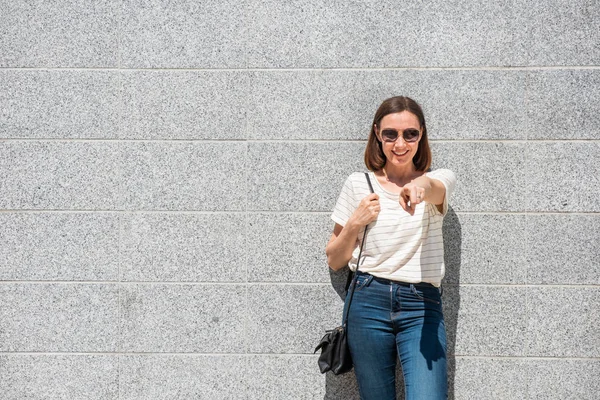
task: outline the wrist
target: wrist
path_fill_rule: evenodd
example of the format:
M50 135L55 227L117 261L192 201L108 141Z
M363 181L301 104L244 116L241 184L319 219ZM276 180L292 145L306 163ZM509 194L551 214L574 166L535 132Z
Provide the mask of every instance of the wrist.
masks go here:
M354 231L358 232L359 231L361 227L358 223L355 218L351 217L350 218L347 222L345 228L350 231Z

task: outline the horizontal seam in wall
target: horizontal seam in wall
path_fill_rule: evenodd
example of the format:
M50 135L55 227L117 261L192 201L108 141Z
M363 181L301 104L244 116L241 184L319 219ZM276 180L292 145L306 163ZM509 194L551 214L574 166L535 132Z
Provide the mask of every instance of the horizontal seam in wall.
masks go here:
M319 355L308 353L262 353L258 352L250 353L210 353L188 352L37 352L25 351L21 352L17 351L0 351L0 355L25 356L51 355L62 356L99 356L103 355L110 356L153 356L151 357L161 356L165 357L170 356L203 357L209 356L228 357L243 357L262 356L285 357L298 357L317 358ZM465 355L450 355L450 358L467 359L489 359L512 360L528 360L533 361L540 360L544 361L561 360L584 361L600 361L600 357L569 357L547 356L491 356L483 355L479 356Z
M79 209L0 209L0 214L5 213L29 213L33 214L38 213L52 213L91 214L95 213L102 214L147 214L202 215L234 215L257 214L292 215L318 215L329 216L332 211L293 211L259 210L246 211L232 210L207 211L195 210L145 210L141 209L131 210L123 210L117 209L113 210ZM537 215L558 216L593 216L600 215L600 212L592 211L537 211L533 212L521 211L455 211L453 212L457 215L526 215L533 216Z
M272 281L226 282L208 282L204 281L200 282L188 281L93 281L43 280L0 280L0 285L21 284L57 284L75 285L79 284L102 285L110 284L127 286L130 285L173 285L214 286L282 286L315 287L330 287L332 282L284 282ZM600 284L495 284L473 283L448 283L442 282L443 287L484 287L499 288L503 287L526 288L600 288Z
M65 143L78 142L113 143L231 143L274 143L281 144L294 143L307 144L311 143L320 144L325 144L332 143L336 144L345 143L366 144L367 139L195 139L183 138L147 139L141 139L97 138L0 138L0 142L61 142ZM600 138L588 139L534 139L520 140L501 139L497 140L483 139L433 139L429 138L429 143L480 143L513 144L550 143L600 143Z
M575 65L573 66L443 66L439 67L429 66L368 67L342 67L298 68L195 68L191 67L185 68L129 68L109 67L105 68L97 67L84 68L80 67L0 67L0 71L86 71L145 72L163 71L168 72L346 72L411 71L513 71L578 70L591 70L600 69L600 65Z

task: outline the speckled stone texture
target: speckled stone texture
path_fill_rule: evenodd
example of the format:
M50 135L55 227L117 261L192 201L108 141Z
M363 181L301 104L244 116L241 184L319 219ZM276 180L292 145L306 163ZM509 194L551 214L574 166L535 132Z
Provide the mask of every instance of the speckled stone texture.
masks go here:
M248 349L250 353L299 353L312 354L315 347L327 330L341 324L343 302L331 288L324 285L287 285L265 284L253 284L248 286L248 324L246 332L248 339Z
M486 356L525 356L527 319L526 287L513 286L445 286L443 294L443 300L446 326L448 338L448 350L450 354L461 355Z
M532 211L583 212L600 212L600 162L600 142L596 141L572 142L561 141L559 142L545 142L528 144L526 155L526 169L528 178L527 193L527 210Z
M0 199L0 209L42 209L51 210L60 209L81 210L90 209L101 210L114 209L120 204L119 172L118 168L120 149L118 143L101 142L8 141L0 143L0 185L2 192Z
M527 287L527 313L528 317L526 334L527 340L527 356L598 358L600 353L600 331L598 327L600 317L597 311L600 306L600 287L542 287Z
M107 71L59 70L0 70L0 138L116 138L118 131L118 96L119 78L116 73Z
M534 0L536 1L520 2L516 7L521 19L520 21L527 30L527 56L526 65L576 66L589 65L598 65L600 58L600 31L597 26L600 18L600 9L596 0Z
M299 2L283 2L271 1L255 4L250 8L248 18L251 23L249 34L250 67L278 67L282 68L299 67L360 67L431 66L517 65L522 63L525 55L525 28L515 19L516 7L504 2L478 3L478 8L473 8L470 1L447 2L439 0L425 3L414 1L399 3L393 1L343 2L325 2L321 0L307 0Z
M120 336L121 340L120 347L124 352L187 352L222 353L243 353L245 348L246 289L241 285L200 285L178 284L130 284L122 286L120 296Z
M136 213L124 217L124 224L122 232L121 281L161 281L220 282L240 282L246 280L246 234L245 221L247 217L242 213L221 214L151 213Z
M320 375L313 350L325 331L341 324L346 270L330 271L324 250L334 225L329 216L347 176L366 169L362 158L374 114L382 100L399 94L414 98L424 107L434 168L450 168L458 179L443 226L446 273L443 296L448 342L450 399L597 399L599 391L600 162L600 6L597 0L500 1L450 0L279 1L115 0L0 1L0 399L296 399L359 400L355 375ZM398 367L396 385L401 400L404 382Z
M340 142L306 143L295 142L285 143L260 142L250 142L248 150L248 209L259 211L331 211L346 179L354 171L366 171L363 161L364 143Z
M5 283L0 286L0 352L113 352L117 350L118 332L118 289L116 284L95 284Z
M473 398L485 400L500 399L522 399L527 398L528 370L529 366L523 359L507 358L478 358L461 356L455 358L453 365L449 368L450 384L455 399L466 399Z
M274 400L281 399L323 399L326 391L325 378L315 366L317 362L317 356L277 355L253 355L248 357L248 371L246 375L248 382L248 399L257 400L270 399Z
M246 138L246 128L247 108L253 106L247 102L249 86L249 74L244 72L208 71L137 71L122 73L121 101L122 105L120 137L139 139L221 139L238 140Z
M247 34L248 26L247 7L250 3L246 0L208 1L199 2L186 0L174 2L166 0L126 0L122 2L120 47L123 66L127 68L245 68L247 64Z
M0 382L0 392L4 400L41 399L64 399L119 400L118 367L118 355L44 355L18 354L2 354L0 358L0 374L3 378Z
M427 117L428 134L430 139L525 139L527 132L525 103L526 75L525 71L429 70L343 70L303 71L267 71L255 72L252 79L252 90L249 97L248 134L250 138L283 140L290 139L349 139L366 140L377 107L384 99L399 95L409 96L421 104Z
M119 234L120 224L118 214L112 213L6 213L0 213L0 280L95 280L114 281L118 280L119 258Z
M527 259L527 283L532 284L577 284L600 285L600 239L598 235L600 231L600 219L598 215L591 214L571 215L527 215L527 240L528 244Z
M600 107L600 69L557 70L534 71L530 72L527 77L528 99L527 116L529 123L527 131L527 139L554 139L558 140L573 139L600 139L600 116L597 111ZM596 7L599 11L600 7Z
M528 180L524 171L526 160L526 145L520 143L500 142L445 142L430 144L433 156L433 169L447 168L453 171L457 177L457 184L450 200L455 212L468 211L525 211L527 204L527 196Z
M248 281L253 282L320 282L327 283L331 280L328 271L327 260L324 249L330 237L334 224L327 213L302 214L292 213L250 213L248 217L248 247L247 251L248 267Z
M120 146L120 153L122 157L123 205L128 210L158 210L238 211L246 209L246 184L245 156L247 149L246 143L230 142L147 142L128 142Z
M456 218L456 222L452 224L451 215L447 216L444 222L445 263L447 270L444 282L455 284L524 284L526 280L527 267L526 250L526 216L522 214L461 214Z
M191 354L179 355L152 355L140 354L121 356L119 387L122 399L136 399L143 400L152 398L211 399L247 399L246 382L248 371L248 357L236 355L195 355Z
M600 374L600 361L597 359L576 359L572 360L564 359L533 359L526 362L528 379L528 398L534 400L552 400L579 399L592 400L596 399L600 389L600 382L597 378Z
M51 2L32 2L20 1L3 1L0 22L2 33L0 37L0 67L83 67L108 68L117 66L118 54L118 24L119 2L115 0L59 0Z

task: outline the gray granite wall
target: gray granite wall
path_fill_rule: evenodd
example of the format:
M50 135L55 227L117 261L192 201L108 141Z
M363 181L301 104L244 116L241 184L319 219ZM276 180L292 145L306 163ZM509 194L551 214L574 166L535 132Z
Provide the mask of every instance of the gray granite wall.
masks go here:
M426 111L436 167L452 168L460 179L444 229L448 270L444 293L450 350L451 397L458 399L595 399L600 389L600 243L600 28L600 3L596 0L473 1L330 1L60 0L45 2L0 0L0 399L356 399L354 377L320 375L312 350L324 331L340 321L342 303L338 294L344 275L329 273L323 251L333 225L328 217L343 181L351 171L364 169L361 159L369 124L377 104L390 95L406 94L420 101Z

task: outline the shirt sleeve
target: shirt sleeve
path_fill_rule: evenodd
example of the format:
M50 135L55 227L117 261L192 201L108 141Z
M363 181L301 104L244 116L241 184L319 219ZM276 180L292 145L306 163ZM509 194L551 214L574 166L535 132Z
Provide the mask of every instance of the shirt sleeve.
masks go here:
M347 178L344 184L333 211L331 218L334 222L342 226L344 226L356 209L358 205L356 201L356 197L354 191L352 176Z
M452 194L454 190L457 180L455 174L451 170L445 169L439 169L434 171L429 172L426 174L429 178L437 180L441 182L444 186L446 190L446 195L445 193L442 209L442 215L446 215L448 208L448 199Z

